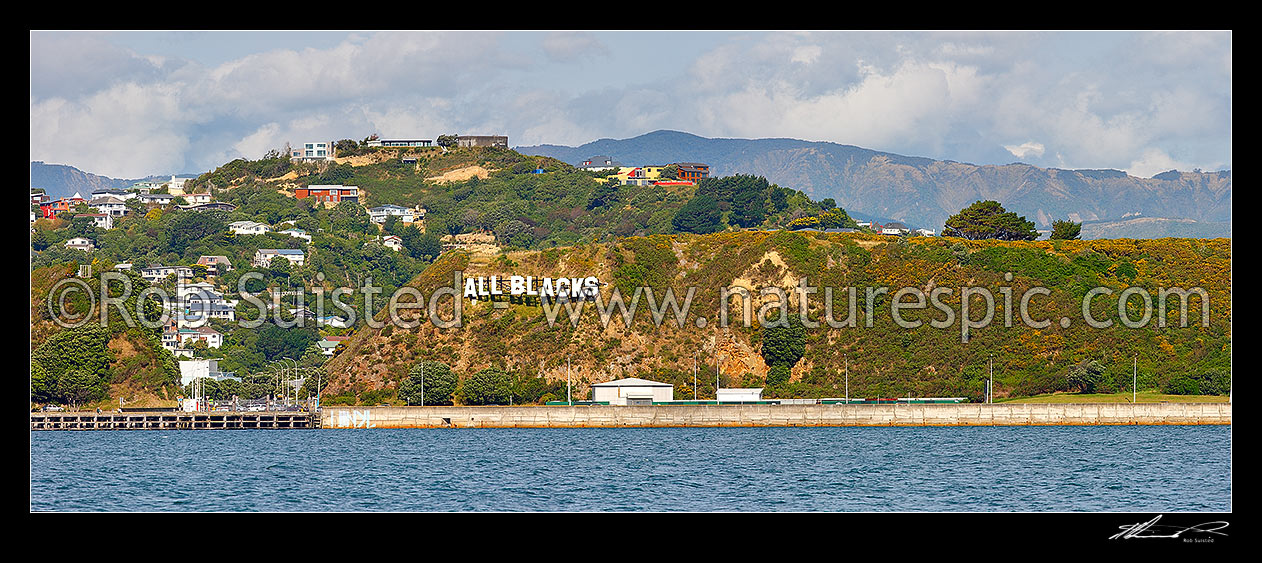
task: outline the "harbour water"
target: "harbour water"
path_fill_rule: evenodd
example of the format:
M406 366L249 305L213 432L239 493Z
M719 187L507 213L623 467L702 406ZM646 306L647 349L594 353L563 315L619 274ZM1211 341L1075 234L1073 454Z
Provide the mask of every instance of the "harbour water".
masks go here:
M112 431L31 432L31 509L37 511L973 511L1107 511L1152 512L1231 510L1231 426L1041 426L1023 427L504 429Z

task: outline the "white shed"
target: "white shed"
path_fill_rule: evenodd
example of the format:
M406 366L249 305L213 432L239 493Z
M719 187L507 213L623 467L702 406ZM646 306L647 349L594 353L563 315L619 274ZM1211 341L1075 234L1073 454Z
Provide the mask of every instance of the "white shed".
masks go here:
M655 402L668 402L673 400L673 385L636 378L625 378L617 380L592 385L593 391L593 400L597 402L607 402L611 405L650 405Z
M717 394L717 401L721 403L726 402L756 402L762 400L761 395L763 388L719 388Z

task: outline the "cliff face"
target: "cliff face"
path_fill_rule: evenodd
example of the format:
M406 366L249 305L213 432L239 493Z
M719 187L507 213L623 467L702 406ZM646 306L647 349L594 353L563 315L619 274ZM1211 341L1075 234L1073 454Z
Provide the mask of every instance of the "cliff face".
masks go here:
M602 325L596 304L586 303L573 326L564 305L550 324L542 307L533 301L507 300L501 304L463 299L463 327L439 329L426 322L415 328L362 328L328 366L329 396L395 388L419 359L443 361L462 377L491 365L564 383L569 357L576 398L585 397L590 384L628 376L674 383L677 398L691 397L695 358L702 395L713 388L717 361L724 386L769 387L766 396L829 397L844 394L847 376L853 396L982 396L988 354L994 354L997 397L1065 390L1069 368L1090 359L1106 364L1106 381L1129 385L1132 354L1139 353L1140 370L1150 387L1160 387L1172 378L1230 367L1230 240L1183 239L1032 242L966 241L936 238L897 239L866 235L745 232L629 238L600 244L489 257L450 252L410 283L428 300L436 289L451 285L456 270L466 278L482 276L597 277L603 303L615 290L629 297L637 286L651 287L664 320L655 324L646 292L630 325L613 309L611 322ZM805 330L803 357L792 367L789 382L767 382L763 328L740 326L740 299L730 298L730 327L719 327L720 288L738 286L751 290L750 311L778 313L778 296L760 290L778 287L786 292L791 317L801 309L796 286L803 275L819 292L806 297L810 318L822 326ZM1157 328L1155 317L1145 328L1124 328L1117 316L1116 296L1129 286L1158 287L1204 288L1209 297L1211 326L1199 327L1199 302L1192 300L1191 327L1178 328L1178 303L1167 308L1168 328ZM927 323L947 317L941 309L903 310L902 317L923 323L917 328L901 328L891 318L891 296L902 287L954 289L941 301L955 313L953 325L940 330ZM988 288L996 302L993 322L962 341L959 296L963 286ZM1005 303L1001 287L1012 287L1013 309L1028 288L1047 287L1051 295L1033 298L1033 319L1072 319L1070 325L1031 329ZM1083 294L1095 285L1111 288L1115 300L1100 299L1093 303L1094 318L1116 319L1108 330L1087 327L1081 315ZM831 328L824 323L826 286L832 289L832 318L842 322L848 315L848 286L857 288L855 327ZM661 298L669 287L681 303L689 287L696 288L686 322L679 327ZM869 327L865 290L885 286L889 292L875 297ZM441 317L450 318L452 300L444 296ZM972 319L980 318L981 299L974 299ZM1004 326L1005 315L1013 316L1013 327Z
M605 139L574 148L551 146L518 148L522 153L547 155L575 164L594 154L606 154L621 162L640 164L694 160L710 164L714 175L741 173L761 175L782 186L803 190L814 199L833 198L841 206L855 213L899 220L915 226L940 230L947 218L975 201L991 199L1046 228L1056 219L1083 221L1118 220L1135 216L1191 219L1203 222L1229 222L1231 218L1231 172L1166 172L1151 178L1138 178L1117 170L1065 170L1041 168L1024 164L980 165L899 155L833 143L800 141L791 139L710 139L672 131L660 131L621 141ZM1116 236L1133 236L1122 230Z

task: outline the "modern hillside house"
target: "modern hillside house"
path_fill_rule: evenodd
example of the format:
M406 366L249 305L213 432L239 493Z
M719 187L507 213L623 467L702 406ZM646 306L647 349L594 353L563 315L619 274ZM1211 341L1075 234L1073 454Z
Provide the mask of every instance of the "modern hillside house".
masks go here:
M292 149L290 155L291 159L295 160L310 161L320 161L331 160L334 158L334 154L331 142L310 142L304 144L303 148L299 149Z
M305 263L305 255L302 250L288 249L258 249L252 262L255 267L268 267L273 259L279 257L284 258L294 265L301 266Z
M368 141L367 146L372 147L428 147L432 146L432 140L428 139L376 139Z
M298 199L302 199L311 198L320 203L338 203L342 201L359 201L359 192L357 186L330 185L311 185L309 186L295 189L294 196Z
M466 136L462 135L457 137L457 147L497 147L508 148L508 136Z
M698 163L682 162L676 164L679 170L678 178L681 180L698 181L708 177L710 172L708 164Z

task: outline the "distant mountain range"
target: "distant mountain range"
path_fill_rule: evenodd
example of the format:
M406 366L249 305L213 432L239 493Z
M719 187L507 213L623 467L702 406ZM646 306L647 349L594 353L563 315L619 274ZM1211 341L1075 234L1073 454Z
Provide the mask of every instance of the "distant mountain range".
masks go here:
M53 198L69 197L77 192L87 199L93 190L105 188L110 189L126 188L139 181L150 181L169 180L171 176L154 176L138 179L116 179L82 171L72 166L57 164L49 164L39 161L32 161L30 172L30 188L42 188Z
M995 200L1047 230L1056 218L1084 222L1084 237L1208 237L1231 236L1231 172L1165 172L1150 178L1135 177L1118 170L1062 170L1017 163L1002 165L980 165L900 155L840 144L789 139L737 139L707 138L665 129L625 140L602 139L576 147L549 145L515 147L520 153L553 157L575 165L594 155L606 155L627 165L659 164L694 161L709 164L713 175L741 173L760 175L781 186L799 189L816 199L831 198L856 216L900 220L912 226L940 230L949 216L977 200ZM1134 221L1138 218L1159 220Z

